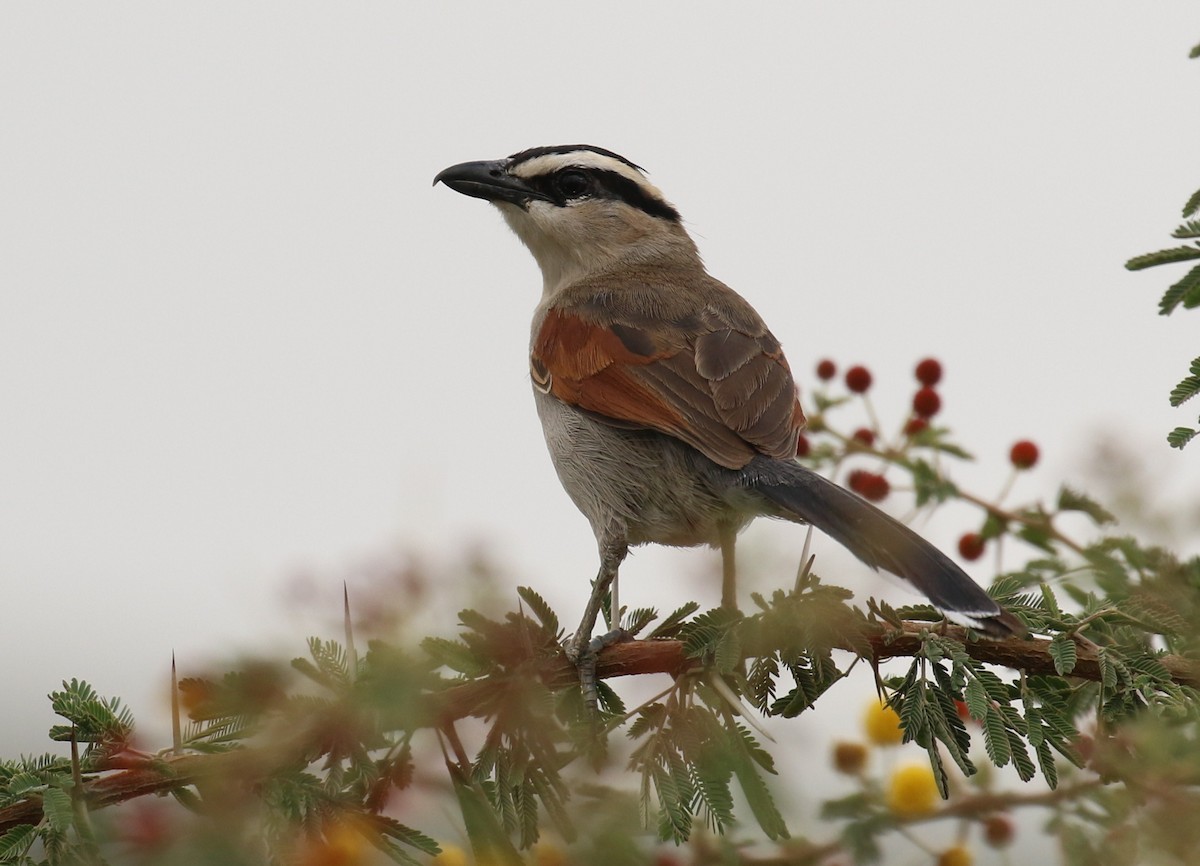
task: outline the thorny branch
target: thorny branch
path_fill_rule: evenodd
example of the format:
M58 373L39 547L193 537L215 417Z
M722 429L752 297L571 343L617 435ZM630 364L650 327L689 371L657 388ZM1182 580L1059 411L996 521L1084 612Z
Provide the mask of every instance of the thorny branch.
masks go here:
M188 754L128 761L110 761L103 769L113 772L85 781L86 801L94 808L197 783L208 777L237 778L251 785L301 757L314 761L310 742L301 734L262 753L245 750L209 755ZM603 678L661 673L677 676L699 666L698 662L685 656L681 640L636 640L614 645L601 652L597 674ZM981 662L1008 667L1033 674L1056 674L1047 639L1033 638L968 641L965 628L949 625L937 629L942 635L963 642L967 654ZM486 680L452 686L443 692L430 694L424 726L443 727L455 720L477 714L483 696L493 685ZM932 630L929 623L905 622L900 630L874 625L866 636L876 660L916 655L921 649L924 634ZM41 799L35 796L0 810L0 833L22 823L37 823L42 817ZM1169 654L1158 658L1176 683L1200 687L1200 666L1191 660ZM1077 662L1070 676L1099 682L1101 671L1096 648L1085 641L1077 647ZM563 687L576 681L576 671L562 655L549 659L539 675L552 687ZM839 648L853 652L854 641L848 636Z

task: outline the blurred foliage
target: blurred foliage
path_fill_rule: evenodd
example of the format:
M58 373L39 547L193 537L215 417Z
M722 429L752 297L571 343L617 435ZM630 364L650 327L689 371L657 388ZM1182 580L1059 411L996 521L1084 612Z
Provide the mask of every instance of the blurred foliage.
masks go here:
M874 420L869 393L847 394L831 374L815 387L806 461L836 476L865 467L894 479L889 496L928 511L956 501L979 509L970 556L993 552L998 572L990 592L1042 638L987 641L944 623L930 606L854 605L851 592L822 580L807 561L797 576L741 612L684 605L663 618L651 609L627 611L623 623L634 639L603 651L599 675L671 672L670 686L631 709L603 678L597 714L586 709L573 671L562 656L559 617L536 591L523 587L518 608L499 617L465 608L454 636L396 640L420 618L388 619L373 605L367 616L392 625L393 638L356 646L348 613L345 640L314 639L291 665L253 662L221 675L184 678L175 689L177 710L188 719L168 749L139 752L129 711L76 680L49 696L60 723L50 738L69 743L73 753L0 762L0 863L260 864L474 863L670 863L685 852L694 863L818 863L836 855L862 863L888 858L890 840L931 822L955 822L959 843L938 857L969 857L971 839L994 847L1014 809L1042 808L1068 862L1187 862L1197 844L1200 700L1200 564L1117 531L1109 510L1079 489L1063 487L1053 502L1006 503L1015 484L1036 462L1036 445L1014 449L1010 479L996 497L980 497L955 484L948 468L968 454L934 418L910 415L890 434L876 420L848 434L836 422L858 405ZM857 784L854 793L825 801L818 826L801 828L776 804L774 775L799 771L778 766L757 728L756 715L791 718L809 711L857 664L908 656L904 671L876 679L886 705L871 710L866 743L838 742L830 759ZM421 824L435 800L471 850L441 846ZM927 763L872 772L870 754L902 747L922 749ZM925 361L920 388L941 378L940 364ZM1082 537L1066 534L1063 522L1088 528Z

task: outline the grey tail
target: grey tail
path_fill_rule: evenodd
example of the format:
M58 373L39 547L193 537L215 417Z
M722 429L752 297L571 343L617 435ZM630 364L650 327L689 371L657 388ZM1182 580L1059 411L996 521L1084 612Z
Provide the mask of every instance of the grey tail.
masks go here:
M822 476L794 462L756 457L742 471L742 483L763 495L781 510L781 516L814 525L874 569L883 569L908 581L951 619L996 639L1028 633L1023 623L993 600L949 557L904 524Z

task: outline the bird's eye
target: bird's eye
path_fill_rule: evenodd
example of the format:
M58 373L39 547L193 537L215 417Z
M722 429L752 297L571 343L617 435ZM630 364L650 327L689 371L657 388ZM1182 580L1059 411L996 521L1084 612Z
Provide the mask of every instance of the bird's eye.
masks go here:
M567 199L577 198L584 195L590 188L588 176L579 170L565 170L556 177L556 185L560 193Z

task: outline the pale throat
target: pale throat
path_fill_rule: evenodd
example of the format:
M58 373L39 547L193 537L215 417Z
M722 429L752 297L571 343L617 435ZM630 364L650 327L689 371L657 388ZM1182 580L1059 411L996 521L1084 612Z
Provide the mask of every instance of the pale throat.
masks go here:
M584 277L605 269L626 256L640 243L600 243L593 237L568 236L560 237L558 232L547 232L526 214L503 206L501 211L506 221L533 256L543 276L543 297L548 297Z
M508 224L534 257L543 275L543 299L548 298L581 279L610 269L618 263L644 263L662 259L699 259L694 244L684 231L645 231L647 227L626 223L624 232L607 232L607 242L598 241L600 233L590 229L584 224L548 227L540 224L537 218L514 206L500 206L500 210Z

